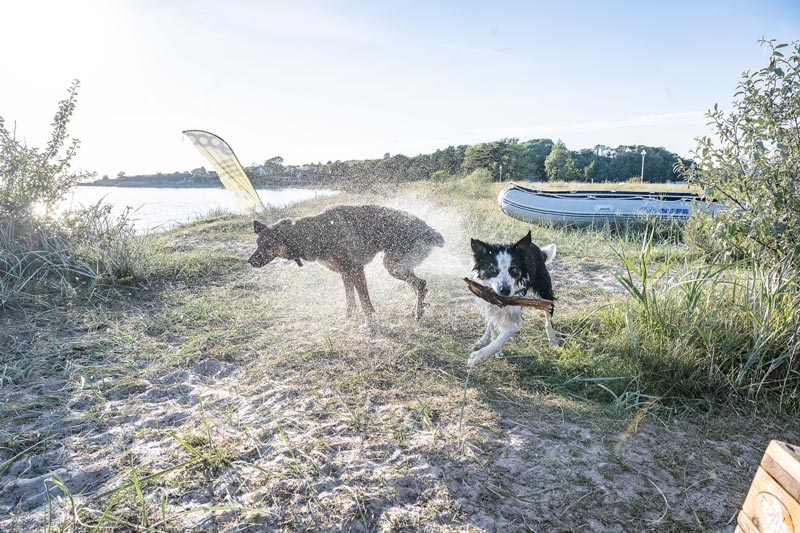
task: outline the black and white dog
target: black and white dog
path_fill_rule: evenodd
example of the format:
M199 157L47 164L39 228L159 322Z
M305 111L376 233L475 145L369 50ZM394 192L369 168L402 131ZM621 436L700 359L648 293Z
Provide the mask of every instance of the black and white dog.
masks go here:
M541 249L531 242L531 233L529 233L516 243L511 245L490 244L474 239L470 240L474 259L474 270L478 279L485 285L489 285L496 294L504 296L527 294L550 300L554 299L551 280L545 264L556 256L556 246L552 244ZM503 346L521 326L521 306L496 306L476 296L476 302L486 322L486 330L482 338L476 343L468 361L470 367L493 355L499 354ZM545 312L546 320L546 332L551 347L558 347L558 342L551 321L552 312Z

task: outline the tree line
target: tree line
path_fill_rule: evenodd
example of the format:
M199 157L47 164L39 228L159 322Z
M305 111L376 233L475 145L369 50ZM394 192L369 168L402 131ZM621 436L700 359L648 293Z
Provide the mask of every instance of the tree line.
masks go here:
M380 159L336 161L298 165L286 165L281 157L273 157L260 164L254 164L245 169L255 186L321 185L349 183L355 185L381 182L385 183L424 180L445 180L465 175L479 169L486 169L495 181L585 181L618 182L641 178L642 170L642 151L644 151L644 181L651 182L683 181L682 177L672 169L677 162L689 167L691 161L663 148L638 145L611 147L598 145L591 149L571 151L559 140L555 142L550 139L536 139L520 142L516 137L481 144L452 146L429 153L411 157L400 154L394 155L386 154Z
M400 154L392 155L387 153L380 159L333 161L288 166L280 156L269 158L260 164L254 163L244 169L256 187L315 186L357 187L364 185L424 180L446 181L467 175L477 170L487 171L494 181L577 181L620 182L639 179L642 173L642 150L646 153L644 160L644 181L660 183L671 181L683 181L683 177L672 169L676 166L691 167L691 161L663 148L638 145L619 146L614 149L600 144L591 149L570 151L561 140L535 139L521 142L514 137L486 143L454 146L411 157ZM220 186L215 171L201 167L190 171L134 176L127 176L122 172L110 179L106 176L93 184L99 185L146 186L149 182L166 186Z
M465 175L477 169L487 169L495 181L584 181L617 182L640 178L642 174L642 151L644 151L644 181L652 182L682 181L682 177L672 169L677 162L689 167L691 161L663 148L638 145L611 147L598 145L591 149L570 151L561 140L554 142L550 139L534 139L522 142L513 138L472 145L449 146L429 154L421 154L413 157L385 154L383 158L294 165L285 165L282 157L272 157L260 165L254 164L246 169L255 186L350 184L384 183L423 180L445 180Z

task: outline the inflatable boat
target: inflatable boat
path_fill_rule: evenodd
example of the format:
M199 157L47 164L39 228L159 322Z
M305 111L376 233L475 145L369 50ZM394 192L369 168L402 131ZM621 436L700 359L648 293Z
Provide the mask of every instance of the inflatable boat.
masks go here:
M518 220L534 223L551 222L582 225L611 222L622 222L645 219L660 219L678 221L684 221L696 210L714 212L723 207L718 202L705 200L701 195L689 193L590 191L545 191L526 188L512 183L505 187L498 196L499 207L507 215Z

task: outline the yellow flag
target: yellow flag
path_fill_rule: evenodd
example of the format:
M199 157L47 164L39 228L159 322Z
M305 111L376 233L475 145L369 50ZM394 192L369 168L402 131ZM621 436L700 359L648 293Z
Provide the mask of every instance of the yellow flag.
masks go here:
M243 210L248 211L264 210L265 208L261 200L244 171L240 163L229 145L221 138L211 133L200 130L185 130L184 133L198 150L211 164L216 171L222 183L228 191L232 193L238 207Z

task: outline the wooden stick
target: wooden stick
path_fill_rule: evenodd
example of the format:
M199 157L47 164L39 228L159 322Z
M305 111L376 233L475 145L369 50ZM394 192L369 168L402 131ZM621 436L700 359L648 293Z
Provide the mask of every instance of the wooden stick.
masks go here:
M499 306L519 306L532 307L552 313L554 310L554 303L550 300L521 296L503 296L499 295L490 288L476 282L468 278L463 278L471 292L476 296L485 300L491 304Z

